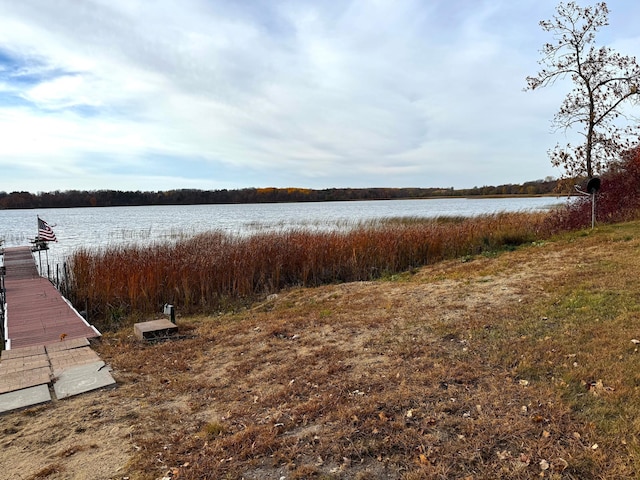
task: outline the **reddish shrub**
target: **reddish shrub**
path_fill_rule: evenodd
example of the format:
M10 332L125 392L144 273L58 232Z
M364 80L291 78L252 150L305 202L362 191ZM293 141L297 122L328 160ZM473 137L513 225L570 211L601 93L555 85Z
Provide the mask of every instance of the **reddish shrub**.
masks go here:
M638 218L640 214L640 146L623 154L621 160L617 163L612 165L606 173L601 176L601 187L596 196L596 205L595 210L597 223L613 223L627 221ZM592 202L590 196L575 197L563 208L556 211L549 219L549 230L553 232L569 231L589 227L591 223ZM586 191L586 181L581 187Z

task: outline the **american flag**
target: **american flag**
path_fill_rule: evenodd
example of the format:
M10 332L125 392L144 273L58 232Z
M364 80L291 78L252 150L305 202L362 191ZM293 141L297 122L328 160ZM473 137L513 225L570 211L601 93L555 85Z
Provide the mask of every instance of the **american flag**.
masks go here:
M49 242L51 241L56 242L57 240L56 236L51 227L45 221L38 217L38 235L39 239Z

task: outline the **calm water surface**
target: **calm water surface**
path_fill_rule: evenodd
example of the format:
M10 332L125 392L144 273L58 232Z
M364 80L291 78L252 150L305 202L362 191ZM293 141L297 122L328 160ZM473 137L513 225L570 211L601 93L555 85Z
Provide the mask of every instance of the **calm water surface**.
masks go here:
M37 233L37 214L52 226L59 242L50 244L48 255L58 259L63 258L79 247L102 247L120 244L143 243L171 240L207 231L218 230L240 235L267 230L297 228L321 229L335 228L359 221L393 217L475 216L489 213L536 210L567 202L565 198L542 197L540 198L448 199L331 202L313 203L171 206L117 207L17 210L0 210L0 239L4 239L4 246L28 245Z

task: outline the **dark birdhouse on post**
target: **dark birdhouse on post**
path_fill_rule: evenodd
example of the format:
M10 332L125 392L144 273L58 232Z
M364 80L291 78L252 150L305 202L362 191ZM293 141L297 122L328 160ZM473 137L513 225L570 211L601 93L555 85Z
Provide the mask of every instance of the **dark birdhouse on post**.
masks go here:
M591 197L592 217L591 228L593 229L595 225L595 210L596 196L601 186L601 181L599 177L594 177L588 180L587 186L587 190L586 192L580 189L578 185L574 186L577 192L582 195Z

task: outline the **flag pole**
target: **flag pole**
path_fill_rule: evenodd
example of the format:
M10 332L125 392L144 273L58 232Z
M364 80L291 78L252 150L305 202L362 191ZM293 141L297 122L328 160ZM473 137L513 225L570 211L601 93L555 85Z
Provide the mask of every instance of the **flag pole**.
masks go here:
M39 247L39 231L40 219L38 214L37 217L37 233L35 239L35 247L36 247L38 251L39 263L39 273L41 277L42 275L42 266L41 255L41 251Z

